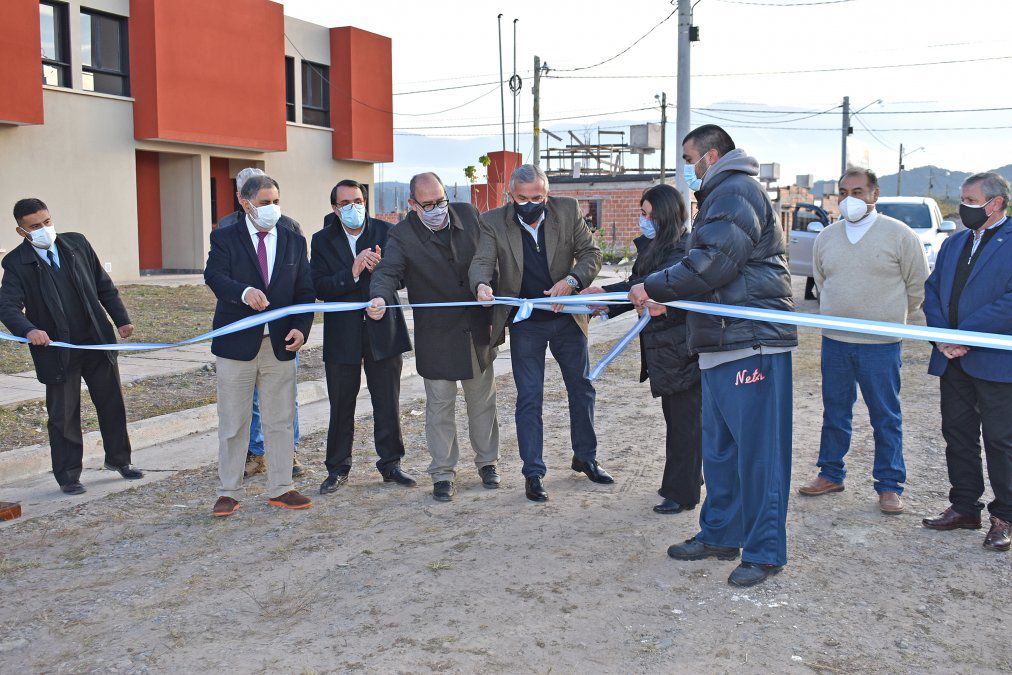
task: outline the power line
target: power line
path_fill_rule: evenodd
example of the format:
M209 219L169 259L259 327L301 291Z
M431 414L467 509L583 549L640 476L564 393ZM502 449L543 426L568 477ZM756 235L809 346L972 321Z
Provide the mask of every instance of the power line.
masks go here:
M859 125L865 129L871 137L881 145L893 152L897 152L897 149L887 143L881 138L869 127L864 123L860 116L854 114L853 118L857 121Z
M499 87L499 81L494 81L492 82L486 82L437 88L399 92L393 92L393 96L411 95L416 94L438 92L486 86L493 84Z
M613 111L603 112L581 115L542 119L541 122L561 121L565 120L607 116L608 115L654 110L655 106L650 106L641 108ZM395 128L395 131L426 130L427 129L455 129L496 126L496 123L475 124L414 127L405 127ZM516 124L530 124L533 120L525 120Z
M804 120L829 113L841 107L841 105L836 105L828 109L789 119L775 120L769 120L764 123L768 124L781 124L795 122ZM734 122L755 122L759 120L744 120L725 117L709 114L709 109L693 109L693 112L710 118Z
M808 2L782 3L776 3L758 2L739 0L717 0L729 4L755 6L783 8L788 8L827 5L842 4L856 1L854 0L820 0Z
M901 64L838 67L814 69L748 72L726 73L711 73L693 74L693 78L706 77L733 77L801 74L835 72L873 70L918 67L1004 60L1012 59L1012 55L1007 56L987 57ZM557 76L549 74L544 77L559 79L670 79L676 76L671 74L655 75L567 75Z
M860 114L891 115L924 114L962 113L979 112L1010 111L1012 107L991 107L985 108L941 109L919 110L873 111L865 111ZM813 113L813 115L826 114L839 107L838 105L825 111L820 112L807 110L780 110L758 109L752 110L708 107L693 109L697 111L760 114L796 114Z
M658 28L677 14L678 10L676 9L659 22L652 27L644 34L627 47L613 56L597 63L591 65L573 68L563 69L552 69L560 72L572 72L592 69L615 60L629 51L647 37Z

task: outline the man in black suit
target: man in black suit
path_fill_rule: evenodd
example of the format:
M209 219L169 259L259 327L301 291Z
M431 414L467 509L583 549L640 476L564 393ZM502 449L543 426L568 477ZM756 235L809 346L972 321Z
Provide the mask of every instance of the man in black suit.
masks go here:
M296 384L295 353L303 346L312 326L313 313L289 315L212 340L211 350L216 357L219 427L219 476L221 485L213 516L229 516L238 508L248 445L253 389L258 386L263 404L261 414L265 435L268 504L284 508L301 509L310 507L312 502L294 489L291 473L294 453L293 426ZM246 223L213 231L204 278L218 300L212 325L216 329L262 312L315 301L305 239L287 228L275 226L280 218L280 195L278 183L267 176L253 176L245 182L241 194Z
M412 349L402 310L392 309L381 321L365 321L364 311L325 313L324 318L324 359L330 404L330 420L328 433L326 463L328 474L320 489L321 494L332 493L346 482L351 468L356 403L364 367L373 409L375 447L379 458L376 465L385 481L413 487L417 482L401 470L400 463L404 453L399 417L399 401L402 353ZM311 267L317 297L326 302L368 302L371 274L382 257L390 224L368 217L362 185L353 180L342 180L331 191L332 213L325 218L324 228L313 236Z
M86 238L78 233L57 234L47 207L39 198L19 199L13 211L18 233L25 240L2 260L3 278L0 288L0 319L12 334L27 338L39 381L46 385L47 423L54 475L64 493L74 495L86 492L80 480L84 452L80 418L81 379L85 380L97 412L105 451L105 468L118 471L126 480L143 478L142 472L130 467L131 453L116 352L47 347L52 339L82 345L116 343L117 337L105 314L114 320L121 338L131 337L133 327L118 292Z

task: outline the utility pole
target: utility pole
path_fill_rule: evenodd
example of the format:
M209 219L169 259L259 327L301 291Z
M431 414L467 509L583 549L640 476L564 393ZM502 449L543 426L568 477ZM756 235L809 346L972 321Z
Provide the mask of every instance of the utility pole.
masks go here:
M539 56L534 55L534 68L532 94L533 94L533 163L536 167L540 165L540 89L541 67L541 61Z
M505 116L504 95L503 64L502 43L501 20L504 14L500 13L497 18L498 22L499 63L500 69L500 79L499 84L501 104L501 117L502 151L505 152L506 148Z
M690 132L690 72L690 44L692 25L691 9L690 0L678 0L677 92L676 97L676 132L679 149L681 145L681 141ZM683 172L684 163L681 152L677 152L676 169L676 177L679 188L683 195L686 205L691 203L690 191L684 179Z
M842 106L843 110L842 119L842 143L841 166L841 176L845 173L848 167L847 148L848 137L852 132L850 120L850 105L849 96L844 96Z
M901 196L902 192L902 178L904 166L903 164L904 148L902 142L899 147L899 158L897 179L897 183L896 196Z
M517 98L518 89L513 91L512 81L518 78L517 73L517 46L516 42L517 26L519 19L515 18L513 21L513 76L511 79L511 89L514 95L513 104L513 152L516 153L518 144L517 127L517 119L519 102Z
M666 177L666 126L667 122L666 107L666 92L662 92L660 97L661 109L661 134L660 157L660 183L664 185Z

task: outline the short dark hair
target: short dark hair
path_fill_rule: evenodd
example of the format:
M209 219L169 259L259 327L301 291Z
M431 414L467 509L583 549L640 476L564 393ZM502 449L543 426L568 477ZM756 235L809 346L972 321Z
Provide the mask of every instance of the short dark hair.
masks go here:
M712 149L716 149L719 156L723 156L736 148L735 144L731 137L724 129L717 125L709 124L699 127L688 133L682 141L683 145L691 140L702 155Z
M337 183L333 188L330 194L330 202L332 206L335 206L337 202L337 190L341 187L356 188L361 191L365 200L368 201L368 190L366 186L353 179L344 179Z
M860 167L848 167L846 171L840 177L838 185L842 183L845 178L856 176L866 176L870 188L873 190L879 187L879 184L877 174L871 169Z
M24 217L48 209L47 205L41 200L37 198L25 198L17 201L13 208L13 214L19 226Z
M411 177L409 184L409 195L411 199L415 200L415 190L417 182L420 178L427 177L432 177L443 189L445 195L445 185L439 176L434 172L424 172Z
M277 181L268 175L253 175L248 178L241 189L240 194L241 198L251 202L261 190L272 187L276 188L280 191L280 187Z

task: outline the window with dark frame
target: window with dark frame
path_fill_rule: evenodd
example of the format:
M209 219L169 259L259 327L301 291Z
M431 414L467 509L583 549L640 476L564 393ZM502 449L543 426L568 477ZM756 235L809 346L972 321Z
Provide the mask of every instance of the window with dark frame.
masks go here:
M292 123L296 121L295 93L294 78L295 80L294 57L285 56L285 76L286 98L286 120Z
M210 190L211 212L211 216L212 226L216 226L219 219L218 214L217 182L215 176L210 176Z
M306 61L302 61L302 83L303 87L302 96L302 122L306 124L326 127L330 127L329 72L330 67Z
M41 53L42 65L42 80L45 85L64 87L71 87L69 52L69 32L68 5L61 3L42 1L40 6Z
M80 18L81 34L82 84L83 90L122 96L130 96L127 22L127 18L82 8Z

